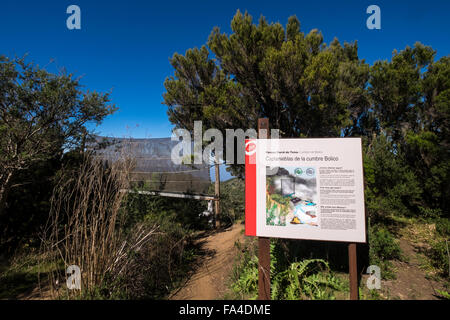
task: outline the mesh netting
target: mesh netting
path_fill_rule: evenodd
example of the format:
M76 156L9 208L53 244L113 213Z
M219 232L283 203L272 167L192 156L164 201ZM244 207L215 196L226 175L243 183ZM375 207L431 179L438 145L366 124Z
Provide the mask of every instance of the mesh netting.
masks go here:
M193 194L207 194L211 183L210 174L210 164L186 164L177 165L171 159L172 148L179 143L168 138L139 139L123 138L113 138L96 136L94 145L95 153L106 161L115 161L119 159L129 158L134 161L134 168L131 175L131 184L147 191L171 192Z

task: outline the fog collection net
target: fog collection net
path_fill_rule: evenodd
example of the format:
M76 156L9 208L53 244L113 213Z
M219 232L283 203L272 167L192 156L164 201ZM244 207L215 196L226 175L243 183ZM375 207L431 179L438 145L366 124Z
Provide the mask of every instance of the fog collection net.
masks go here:
M161 192L167 192L198 195L206 195L211 184L210 173L210 164L182 164L178 165L173 162L171 158L172 148L180 142L171 140L171 138L136 139L128 138L116 138L96 136L93 145L95 154L107 162L115 161L126 158L132 160L134 164L131 176L131 185L143 190Z

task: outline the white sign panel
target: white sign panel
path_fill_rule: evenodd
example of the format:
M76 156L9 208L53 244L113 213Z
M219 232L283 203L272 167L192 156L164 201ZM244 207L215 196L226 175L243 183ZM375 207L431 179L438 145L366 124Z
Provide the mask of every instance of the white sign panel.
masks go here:
M322 139L309 138L307 139L255 139L246 141L246 165L245 169L246 187L246 235L265 237L355 242L365 242L366 238L361 138L338 138Z

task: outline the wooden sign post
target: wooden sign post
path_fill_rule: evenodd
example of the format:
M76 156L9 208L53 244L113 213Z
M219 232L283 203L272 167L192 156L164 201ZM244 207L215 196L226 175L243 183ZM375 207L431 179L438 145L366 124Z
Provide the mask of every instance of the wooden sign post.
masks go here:
M270 285L270 238L264 237L259 237L258 240L258 298L260 300L271 300ZM258 138L266 139L270 138L269 133L269 119L265 118L258 118Z
M357 269L357 256L356 243L351 243L348 245L349 265L349 273L350 295L350 300L358 300L359 298L358 284Z
M217 153L216 151L215 160L215 197L214 195L215 201L215 211L214 209L215 215L214 214L215 227L216 229L220 228L221 225L220 220L220 171L219 158Z

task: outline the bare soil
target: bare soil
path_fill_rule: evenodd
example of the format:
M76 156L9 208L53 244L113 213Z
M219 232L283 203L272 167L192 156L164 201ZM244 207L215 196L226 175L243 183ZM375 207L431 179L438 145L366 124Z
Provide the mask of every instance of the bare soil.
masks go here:
M411 300L439 300L439 295L436 291L436 289L443 290L442 284L434 280L427 278L426 271L421 268L420 255L417 248L406 239L400 239L400 248L404 256L406 261L394 261L393 264L395 269L397 269L395 280L390 280L382 281L382 286L384 294L390 299Z
M234 264L237 250L235 246L236 241L240 240L242 242L244 237L243 233L244 227L242 224L235 224L229 228L212 234L204 238L198 240L201 249L208 253L202 257L202 261L200 265L183 286L173 293L169 299L174 300L215 300L223 298L227 290L227 283Z
M35 287L34 289L28 292L23 293L17 296L18 301L19 300L52 300L53 297L50 288L47 287L42 290L39 289L39 287Z

